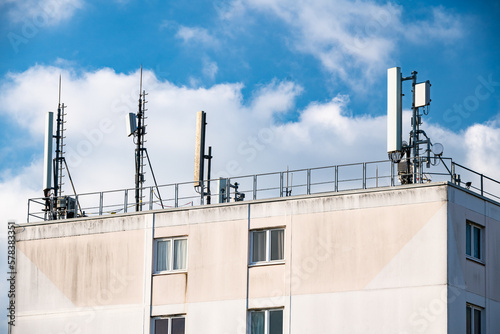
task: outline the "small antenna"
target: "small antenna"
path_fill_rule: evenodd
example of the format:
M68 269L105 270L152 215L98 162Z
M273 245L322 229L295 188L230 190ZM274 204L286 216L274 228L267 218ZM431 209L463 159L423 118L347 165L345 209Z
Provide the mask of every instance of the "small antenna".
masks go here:
M61 102L61 75L60 73L59 80L59 98L58 105L60 108Z
M139 95L143 94L142 93L142 84L143 70L142 65L141 63L140 74L140 86Z
M207 196L207 204L211 204L211 191L210 186L211 170L212 148L210 145L208 148L208 155L205 154L205 150L206 120L206 112L200 110L197 114L195 149L195 159L194 182L195 190L200 193L201 197L200 198L201 204L204 204L204 197ZM207 181L206 186L204 183L204 167L205 159L208 160Z

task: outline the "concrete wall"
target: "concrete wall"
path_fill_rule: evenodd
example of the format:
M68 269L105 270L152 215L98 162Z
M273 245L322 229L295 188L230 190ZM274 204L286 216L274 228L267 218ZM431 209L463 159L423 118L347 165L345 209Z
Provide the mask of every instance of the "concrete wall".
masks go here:
M464 274L469 272L459 255L449 256L450 252L460 253L460 228L448 222L454 208L447 201L450 192L446 184L426 185L346 192L312 196L247 202L115 216L101 219L87 219L27 226L19 236L18 323L14 332L72 333L70 326L80 329L80 333L102 332L106 329L123 333L149 333L150 317L186 314L186 333L246 333L247 310L279 307L284 309L284 333L455 333L450 328L466 328L448 321L448 315L465 317ZM285 227L285 260L277 264L249 265L249 229ZM188 270L180 273L152 274L153 238L188 236ZM484 289L496 293L499 287L486 279ZM498 299L490 298L488 309L499 310ZM497 279L497 274L486 267L485 278ZM446 241L454 239L453 248ZM450 261L454 268L447 270Z
M108 329L112 332L143 333L145 326L149 331L149 315L145 318L144 313L149 313L148 300L145 292L150 284L151 242L151 216L144 215L101 219L51 223L43 225L26 226L18 231L17 256L18 270L17 291L17 321L12 333L98 333Z
M448 251L448 257L449 305L449 319L450 333L465 333L465 304L470 303L485 309L483 313L486 317L484 324L486 333L500 333L500 208L497 204L455 187L449 187ZM466 256L466 221L471 221L484 228L483 261L476 261Z

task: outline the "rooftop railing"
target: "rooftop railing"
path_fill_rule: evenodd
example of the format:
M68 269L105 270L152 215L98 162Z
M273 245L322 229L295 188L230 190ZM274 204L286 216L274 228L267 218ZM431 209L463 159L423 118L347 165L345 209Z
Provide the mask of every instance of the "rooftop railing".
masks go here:
M384 160L295 170L240 176L223 179L227 184L236 185L239 199L252 200L345 191L350 190L397 186L401 184L395 164L388 160ZM144 196L137 211L135 197L135 188L78 194L70 197L74 198L79 207L78 214L86 217L169 208L203 205L208 202L207 196L203 196L194 189L193 181L181 183L144 187L143 192ZM454 162L449 158L435 158L421 175L420 183L448 181L495 201L500 202L500 182ZM28 200L28 208L27 223L48 220L46 208L46 198L41 197ZM204 180L206 186L209 181L212 191L210 195L211 203L219 203L222 196L230 199L223 202L235 201L235 187L225 187L222 193L218 185L221 179Z

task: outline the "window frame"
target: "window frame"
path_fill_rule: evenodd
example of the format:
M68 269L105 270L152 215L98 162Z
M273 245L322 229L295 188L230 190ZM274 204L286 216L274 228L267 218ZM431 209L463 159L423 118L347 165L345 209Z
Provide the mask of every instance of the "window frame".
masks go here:
M153 334L157 334L156 332L156 328L155 324L156 320L168 320L168 333L166 334L171 334L172 328L172 320L175 319L183 318L184 320L184 324L185 328L183 329L186 329L186 315L184 314L180 314L178 315L158 316L152 317L151 320L151 331L149 331ZM186 333L186 330L184 330L184 334Z
M273 264L281 264L285 262L285 252L286 246L285 248L286 238L286 227L271 227L273 228L258 229L250 230L250 234L249 261L250 266L266 265ZM282 229L283 233L283 259L271 260L271 231L277 231ZM266 259L261 261L253 261L254 241L254 232L266 232L265 237L265 251Z
M484 252L485 248L484 243L485 242L484 237L485 233L484 232L484 226L479 225L469 220L466 220L466 228L465 239L466 237L465 250L466 256L467 258L484 264L484 257L485 259ZM478 249L479 253L479 257L474 256L474 251L476 243L476 240L474 236L474 229L477 229L479 232L479 247ZM470 242L470 254L467 252L467 247ZM467 230L470 226L470 234L468 239Z
M466 333L477 334L483 334L486 332L485 327L486 322L485 319L486 312L484 312L485 309L476 305L467 302L466 307ZM475 311L479 311L480 315L479 324L480 328L479 329L479 333L475 333L475 326L476 322ZM469 309L471 310L470 327L471 328L467 328L467 313Z
M281 311L282 313L282 319L281 317L282 323L282 334L284 333L284 307L274 307L276 308L256 309L249 309L248 312L248 333L251 334L252 332L251 333L252 328L251 327L252 313L263 312L264 312L264 334L269 334L270 332L270 312L275 311Z
M154 245L153 274L167 274L187 272L188 264L188 236L178 236L174 237L154 238ZM157 266L158 256L158 242L163 241L170 241L170 247L169 245L171 257L170 262L166 270L158 270ZM174 246L176 240L186 240L186 255L185 268L181 269L174 269L174 257L175 259L174 252L175 248Z

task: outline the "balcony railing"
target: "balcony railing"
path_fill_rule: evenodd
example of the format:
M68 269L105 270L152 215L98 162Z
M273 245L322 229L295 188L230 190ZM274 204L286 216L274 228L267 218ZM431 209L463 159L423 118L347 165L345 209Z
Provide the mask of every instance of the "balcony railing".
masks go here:
M244 200L251 200L344 191L349 190L396 186L401 184L395 165L390 160L329 166L232 177L223 180L232 185L238 184L237 191ZM208 196L203 196L194 189L192 181L188 182L146 187L142 188L144 196L139 206L140 210L136 210L135 188L78 194L70 197L75 198L79 206L79 215L91 217L112 214L201 205L208 203ZM449 158L433 159L434 164L430 165L422 175L421 183L444 181L449 181L485 197L500 202L500 182L454 162ZM46 198L41 197L28 200L28 208L27 223L48 220L45 209L46 203ZM235 187L228 187L229 195L221 192L218 186L220 179L213 179L204 182L206 186L210 182L211 193L210 198L212 203L218 203L221 196L229 197L231 202L235 200ZM158 196L158 190L162 196Z

